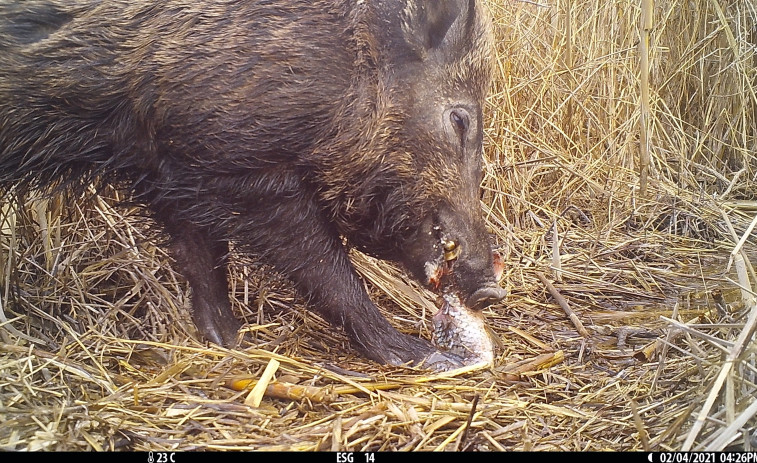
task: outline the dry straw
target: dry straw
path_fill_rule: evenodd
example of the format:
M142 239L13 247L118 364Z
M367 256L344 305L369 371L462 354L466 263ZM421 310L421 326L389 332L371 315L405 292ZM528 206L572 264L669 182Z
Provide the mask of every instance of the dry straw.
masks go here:
M752 0L673 2L504 0L490 2L498 44L497 81L487 109L487 161L482 207L508 265L502 284L511 292L505 302L485 312L498 342L495 367L433 375L427 372L378 366L355 355L344 337L308 311L283 279L251 263L240 263L231 282L234 310L247 322L253 344L234 351L198 343L189 315L186 282L172 270L170 258L144 236L150 225L131 209L112 209L114 191L88 202L65 203L59 198L5 196L0 203L0 448L18 450L196 450L645 450L750 448L755 425L754 276L755 241L749 226L756 214L757 14ZM375 300L399 329L428 338L434 299L393 267L356 254L355 259Z

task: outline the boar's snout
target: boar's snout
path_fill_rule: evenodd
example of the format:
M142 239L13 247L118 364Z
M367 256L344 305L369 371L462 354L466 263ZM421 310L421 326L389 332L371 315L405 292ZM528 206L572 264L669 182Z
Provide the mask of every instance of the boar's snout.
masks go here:
M487 286L477 290L467 299L466 306L475 310L481 310L504 299L508 293L505 289L495 286Z
M494 284L483 287L477 290L470 296L466 302L467 306L475 310L481 310L504 299L507 295L507 291L500 287L496 284L501 278L504 271L504 263L503 259L499 253L493 252L492 256L494 275Z

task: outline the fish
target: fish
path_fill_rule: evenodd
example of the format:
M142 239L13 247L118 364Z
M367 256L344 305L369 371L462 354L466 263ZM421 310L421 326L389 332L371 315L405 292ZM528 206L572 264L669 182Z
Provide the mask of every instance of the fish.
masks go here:
M448 365L437 365L435 369L442 369L446 370L479 364L492 365L494 360L494 343L486 327L486 322L483 312L467 308L455 293L444 293L442 297L442 305L432 318L432 343L445 355L459 361L459 365L452 365L450 361ZM427 364L437 359L430 357L426 362Z

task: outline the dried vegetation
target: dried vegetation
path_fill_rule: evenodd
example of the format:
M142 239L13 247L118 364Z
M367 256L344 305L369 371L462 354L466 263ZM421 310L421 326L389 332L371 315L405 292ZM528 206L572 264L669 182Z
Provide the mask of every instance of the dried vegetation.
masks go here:
M713 0L638 2L587 0L491 0L499 47L498 80L488 108L487 165L482 206L508 265L503 281L511 296L486 312L499 346L494 368L441 374L377 366L353 354L344 337L305 309L285 280L253 263L237 265L232 283L235 309L247 322L255 344L233 351L198 343L189 315L186 283L173 270L165 252L145 238L149 223L132 210L111 208L116 192L109 191L89 202L66 203L60 198L6 196L0 203L0 448L8 450L207 450L646 450L751 448L756 420L755 320L753 219L757 211L757 12L752 0ZM354 255L368 287L385 312L400 328L428 338L434 300L387 264Z

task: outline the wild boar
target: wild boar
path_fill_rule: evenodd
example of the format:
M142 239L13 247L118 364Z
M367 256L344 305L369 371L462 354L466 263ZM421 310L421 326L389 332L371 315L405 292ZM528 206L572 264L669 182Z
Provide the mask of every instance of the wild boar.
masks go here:
M426 341L399 332L378 312L347 256L349 247L402 264L413 277L439 291L454 292L469 308L480 309L506 296L496 280L490 240L480 211L479 192L482 175L483 106L490 83L492 38L487 10L476 0L90 0L0 0L0 189L81 191L92 182L114 183L130 193L129 200L145 206L163 230L177 267L191 286L194 323L208 341L234 346L240 324L230 309L227 279L229 245L288 276L312 309L346 332L356 349L370 359L391 364L421 363L430 357L456 362Z

